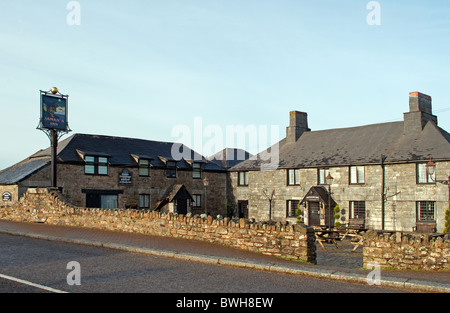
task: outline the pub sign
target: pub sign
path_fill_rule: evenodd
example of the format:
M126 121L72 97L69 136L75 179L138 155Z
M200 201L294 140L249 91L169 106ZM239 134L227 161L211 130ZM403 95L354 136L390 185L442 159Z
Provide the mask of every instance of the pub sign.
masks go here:
M2 201L5 202L11 202L12 200L12 194L9 192L4 192L2 195Z
M67 112L68 114L68 96L41 91L41 127L45 129L67 131L68 129Z

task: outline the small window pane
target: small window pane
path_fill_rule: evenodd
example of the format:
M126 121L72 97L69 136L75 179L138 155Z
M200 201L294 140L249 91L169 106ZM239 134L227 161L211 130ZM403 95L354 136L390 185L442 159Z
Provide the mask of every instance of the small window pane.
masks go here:
M101 175L108 175L108 166L99 166L98 169L98 174Z
M85 167L85 174L95 174L95 167L94 165L90 165L86 164Z

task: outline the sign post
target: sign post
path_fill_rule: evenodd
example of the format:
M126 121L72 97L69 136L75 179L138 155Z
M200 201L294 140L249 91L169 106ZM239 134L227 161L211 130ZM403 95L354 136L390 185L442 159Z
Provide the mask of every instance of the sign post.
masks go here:
M68 125L68 95L62 95L56 87L52 87L50 91L40 91L40 109L41 115L39 124L37 128L45 133L49 137L51 145L51 188L57 188L57 150L59 138L71 131Z

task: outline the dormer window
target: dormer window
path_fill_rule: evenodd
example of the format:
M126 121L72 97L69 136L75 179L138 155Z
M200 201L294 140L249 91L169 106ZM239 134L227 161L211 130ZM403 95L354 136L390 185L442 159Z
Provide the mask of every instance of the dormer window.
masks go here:
M192 178L197 179L201 179L202 172L201 171L201 163L193 163L192 166L192 170L193 170L192 174Z
M139 159L138 164L139 171L138 169L139 175L141 177L149 177L150 175L150 160L148 159Z
M166 174L167 178L176 178L177 176L177 162L175 161L167 161L166 166Z
M86 155L84 158L85 164L85 174L88 175L96 175L107 176L108 174L109 162L109 158L107 157L95 156Z

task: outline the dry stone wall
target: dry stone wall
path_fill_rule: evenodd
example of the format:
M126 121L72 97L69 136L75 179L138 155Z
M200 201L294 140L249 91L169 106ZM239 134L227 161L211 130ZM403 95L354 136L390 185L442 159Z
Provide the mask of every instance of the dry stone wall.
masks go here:
M444 236L434 236L429 234L409 233L396 232L388 233L369 231L364 235L364 244L363 253L364 265L367 269L370 262L376 262L383 268L410 269L439 270L450 270L450 241L448 234Z
M265 254L289 258L316 264L315 237L313 228L303 225L291 225L278 223L271 225L256 223L248 223L244 218L237 221L226 218L213 219L211 215L207 217L171 214L137 210L113 210L82 208L70 204L58 191L49 189L29 189L27 193L15 204L0 209L0 219L27 222L33 222L109 230L199 240L220 244Z

